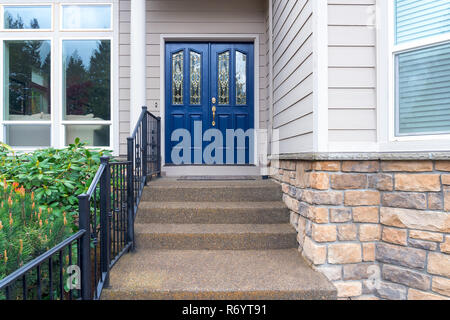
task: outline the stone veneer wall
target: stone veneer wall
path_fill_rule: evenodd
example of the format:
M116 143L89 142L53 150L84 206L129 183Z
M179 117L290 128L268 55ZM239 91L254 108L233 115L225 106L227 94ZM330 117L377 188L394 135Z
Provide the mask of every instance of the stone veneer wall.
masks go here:
M319 161L271 160L270 176L282 184L284 201L291 211L291 222L298 232L299 247L303 256L314 268L327 276L337 288L339 299L450 299L450 161Z

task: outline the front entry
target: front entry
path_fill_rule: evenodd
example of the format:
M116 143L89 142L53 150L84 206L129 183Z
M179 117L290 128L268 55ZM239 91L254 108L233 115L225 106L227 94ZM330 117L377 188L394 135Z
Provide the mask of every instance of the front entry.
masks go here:
M165 50L165 160L166 164L181 165L241 165L254 163L254 49L253 44L245 43L167 43Z

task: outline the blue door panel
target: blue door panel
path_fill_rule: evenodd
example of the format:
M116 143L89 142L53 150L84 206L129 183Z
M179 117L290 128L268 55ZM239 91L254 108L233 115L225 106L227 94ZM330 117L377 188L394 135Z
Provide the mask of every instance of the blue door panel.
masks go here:
M171 154L174 147L178 145L179 141L171 141L172 132L177 129L187 129L192 136L191 147L191 163L199 163L199 154L197 150L197 158L194 158L194 150L205 148L210 142L201 142L201 146L194 144L194 128L198 129L198 124L201 124L201 136L207 129L219 129L223 135L224 146L222 151L224 162L226 158L226 129L241 129L245 131L254 128L254 44L244 43L167 43L165 58L165 85L166 89L165 98L165 133L166 139L165 158L166 164L172 164ZM190 99L191 79L191 53L195 53L201 56L201 80L200 101L196 104L192 104ZM228 56L228 80L227 103L219 103L219 55L224 53ZM180 77L172 78L173 72L173 56L182 52L183 58L182 100L178 97L174 105L173 100L173 83L180 83ZM246 164L250 163L248 138L246 141ZM237 158L235 153L234 162L229 164L237 164ZM217 109L213 116L213 105ZM213 103L214 97L217 103ZM237 144L234 148L236 153ZM197 122L197 126L193 125Z

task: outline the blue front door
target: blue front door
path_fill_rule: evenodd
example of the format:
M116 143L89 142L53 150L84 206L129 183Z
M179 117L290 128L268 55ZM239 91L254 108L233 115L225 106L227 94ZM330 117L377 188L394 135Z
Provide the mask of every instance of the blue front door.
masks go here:
M241 43L167 43L165 57L165 86L166 90L165 101L165 164L182 164L186 165L197 164L223 165L252 164L254 149L254 77L254 51L253 44Z

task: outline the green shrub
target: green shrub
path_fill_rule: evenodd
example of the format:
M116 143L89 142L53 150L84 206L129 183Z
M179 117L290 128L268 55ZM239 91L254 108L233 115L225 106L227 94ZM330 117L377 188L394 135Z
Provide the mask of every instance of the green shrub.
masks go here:
M98 169L100 162L100 157L104 155L109 155L110 151L98 150L90 150L76 138L76 142L63 149L56 149L50 148L27 153L17 154L12 152L11 148L3 144L0 147L0 179L6 179L8 183L17 182L29 192L34 192L36 204L45 209L50 208L56 213L60 215L65 211L71 216L76 215L78 211L78 201L77 196L87 191Z

